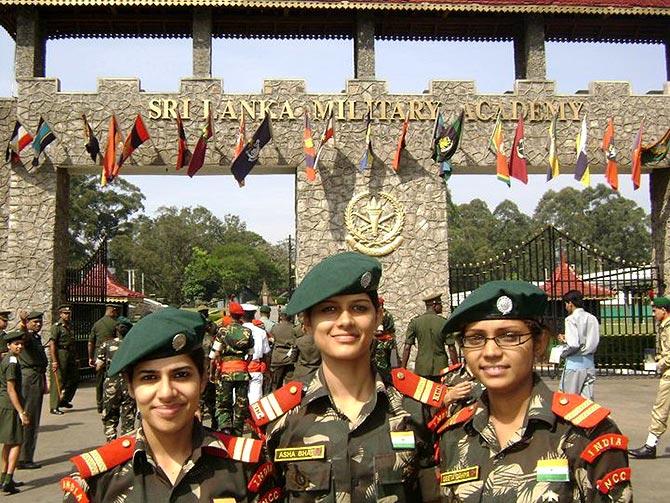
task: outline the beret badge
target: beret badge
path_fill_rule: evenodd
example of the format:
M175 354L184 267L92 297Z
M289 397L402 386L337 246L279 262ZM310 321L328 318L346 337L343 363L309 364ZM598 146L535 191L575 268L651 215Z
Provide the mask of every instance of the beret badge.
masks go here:
M174 336L172 340L172 346L175 351L179 351L185 347L186 346L187 338L185 334L183 333L179 333Z
M498 298L496 302L496 307L502 315L506 315L512 311L513 307L513 303L510 297L503 295Z
M360 280L360 284L362 288L366 289L370 286L372 279L372 275L370 271L366 271L361 277Z

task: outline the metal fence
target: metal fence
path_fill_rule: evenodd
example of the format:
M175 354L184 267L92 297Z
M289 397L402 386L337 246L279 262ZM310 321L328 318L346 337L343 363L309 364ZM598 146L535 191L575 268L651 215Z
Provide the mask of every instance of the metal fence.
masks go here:
M470 292L482 284L491 280L514 279L529 281L542 289L550 296L545 318L555 333L563 333L566 313L562 295L570 290L580 290L585 296L585 309L595 315L600 322L601 340L596 356L596 364L600 373L613 374L644 373L644 360L655 347L655 327L650 305L650 295L658 289L657 267L646 264L635 264L605 255L593 247L578 242L552 226L548 226L528 240L497 256L482 262L450 266L451 309L455 308ZM559 369L546 361L539 364L542 373L552 375ZM551 345L557 344L554 338Z

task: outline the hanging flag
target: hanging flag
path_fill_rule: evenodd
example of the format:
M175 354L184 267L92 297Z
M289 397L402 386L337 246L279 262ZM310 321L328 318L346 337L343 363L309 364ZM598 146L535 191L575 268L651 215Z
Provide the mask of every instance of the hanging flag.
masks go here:
M521 115L518 120L509 160L509 174L510 176L519 180L525 184L529 183L528 182L527 163L524 150L524 143L525 139L524 134L524 123L523 118Z
M116 152L120 145L122 140L122 135L116 119L114 115L111 116L109 125L106 150L104 155L101 178L101 185L104 186L113 180L116 169L117 156Z
M365 141L366 145L366 149L364 153L359 162L359 171L363 172L364 171L372 167L374 160L374 154L372 144L372 123L371 110L368 110L365 120L366 122L366 136Z
M209 111L206 123L196 144L189 163L187 173L189 177L193 177L197 172L202 167L204 163L208 140L214 135L213 129L211 111Z
M309 115L307 110L305 110L304 121L304 143L305 165L305 173L308 181L313 182L316 178L316 173L314 167L315 163L316 151L314 146L313 135L309 119Z
M331 106L329 114L322 134L320 140L319 148L317 150L314 167L315 172L317 171L319 159L323 148L330 139L333 139L333 143L335 141L334 122L333 107Z
M82 114L82 119L84 123L84 134L86 142L84 146L86 150L89 154L95 164L100 153L100 145L98 140L95 134L87 120L85 114Z
M587 117L585 115L582 121L581 127L576 139L576 149L577 157L575 167L575 179L581 182L583 185L588 187L590 184L590 170L588 165L587 148Z
M402 152L405 148L406 144L405 140L409 125L409 118L406 118L402 125L401 134L399 138L398 143L394 157L392 165L394 171L398 172Z
M634 190L639 189L641 182L641 168L642 162L641 158L642 150L642 143L643 122L641 122L636 138L633 144L631 160L631 174Z
M495 126L489 141L489 150L496 155L496 171L498 179L510 186L511 184L507 159L504 153L504 146L501 111L499 109L497 116Z
M549 150L548 156L549 166L547 172L547 182L560 174L560 167L557 152L557 123L558 113L555 113L550 124L548 132L549 137L548 152Z
M641 160L642 164L653 163L659 162L666 157L670 148L670 127L663 136L656 142L651 145L643 145L641 151Z
M458 148L461 137L464 120L464 109L462 109L459 115L447 126L441 111L436 118L433 135L433 159L440 164L440 176L444 178L446 182L452 174L453 167L450 161Z
M263 120L249 142L245 146L243 150L237 158L232 162L231 170L240 187L244 186L244 182L246 177L258 161L261 149L272 139L272 131L270 115L266 113Z
M33 149L35 153L31 164L35 167L39 165L39 157L49 144L56 140L56 137L46 121L40 116L39 122L35 136L32 142Z
M186 136L184 128L182 119L179 111L177 109L176 116L176 123L178 135L177 146L177 150L176 169L177 171L184 167L188 162L190 158L190 153L188 149Z
M617 151L614 142L614 128L613 119L609 118L607 126L602 140L601 149L604 153L606 158L606 167L605 178L613 190L618 190L618 172L616 156L617 156Z
M125 141L117 164L115 168L114 176L116 177L121 167L137 148L150 138L140 114L138 114L136 118L132 129Z
M236 146L233 155L233 160L235 160L243 150L246 143L245 118L244 113L241 113L237 139Z
M20 158L19 156L20 152L32 142L33 138L23 126L16 120L12 135L9 140L6 150L6 154L5 159L13 163L20 162Z

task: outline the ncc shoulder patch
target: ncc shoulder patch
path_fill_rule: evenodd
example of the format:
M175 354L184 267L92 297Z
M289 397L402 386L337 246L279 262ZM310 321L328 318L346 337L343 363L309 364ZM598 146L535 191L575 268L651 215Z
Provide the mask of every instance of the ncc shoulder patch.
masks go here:
M61 479L60 484L62 491L66 494L71 494L75 501L79 503L89 503L90 501L86 492L82 486L73 478L68 476Z
M70 459L77 469L82 478L87 478L107 471L129 460L133 455L136 441L133 435L131 435L121 437L98 448L74 457Z
M472 404L460 410L454 414L445 422L437 429L437 433L440 434L451 427L463 424L468 421L472 418L476 410L476 404Z
M609 416L610 410L594 402L579 395L555 392L553 396L552 405L552 410L556 415L577 426L588 429L594 427Z
M258 493L266 480L273 473L274 467L272 462L269 461L264 463L255 471L253 475L249 480L247 487L249 491L254 493Z
M260 498L258 503L271 503L280 501L283 495L282 489L278 487L274 487L276 488L271 489L267 492Z
M229 435L219 432L212 432L225 446L226 451L210 446L203 448L203 451L218 457L228 457L239 461L255 463L259 461L263 445L262 441L250 438L240 437Z
M272 393L249 405L249 409L254 423L258 426L263 426L274 420L299 405L302 399L304 386L300 381L291 381L282 387L276 390Z
M441 407L447 391L447 387L420 376L403 368L397 368L391 370L393 386L401 393L423 403L433 407Z
M623 467L611 471L602 478L597 481L596 486L601 493L608 494L615 485L631 481L631 469L628 467Z

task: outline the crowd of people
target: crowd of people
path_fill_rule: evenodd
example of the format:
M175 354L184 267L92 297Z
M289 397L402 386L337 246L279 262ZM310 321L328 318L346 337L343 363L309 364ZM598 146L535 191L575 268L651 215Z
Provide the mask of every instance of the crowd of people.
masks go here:
M641 458L655 457L656 444L666 428L669 413L670 299L657 296L652 305L659 326L659 367L662 377L647 445L628 451L628 444L605 408L593 402L594 360L599 334L596 318L584 311L581 293L573 291L564 296L567 313L565 334L551 334L544 320L548 296L538 287L521 281L492 281L476 289L445 319L440 295L435 292L424 297L426 311L409 322L401 358L396 344L394 320L377 291L383 268L376 259L349 251L323 259L305 277L274 322L269 307L231 302L219 320L212 321L206 305L192 310L165 308L132 324L113 304L93 327L88 345L89 364L96 369L96 400L108 444L71 459L77 471L61 482L66 501L269 501L438 502L633 501L628 454ZM50 374L50 413L57 414L69 406L76 389L76 374L68 365L72 338L69 326L70 306L62 305L45 347L40 336L42 313L24 313L18 329L5 333L0 375L0 438L3 445L2 488L7 494L21 491L13 477L16 468L39 468L33 458L46 375ZM558 392L552 392L535 371L536 363L545 356L551 335L558 335L565 366ZM6 328L11 312L0 312L0 332ZM417 346L413 372L407 369L413 346Z

